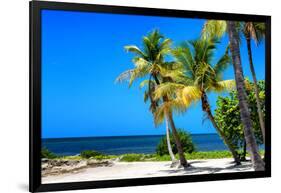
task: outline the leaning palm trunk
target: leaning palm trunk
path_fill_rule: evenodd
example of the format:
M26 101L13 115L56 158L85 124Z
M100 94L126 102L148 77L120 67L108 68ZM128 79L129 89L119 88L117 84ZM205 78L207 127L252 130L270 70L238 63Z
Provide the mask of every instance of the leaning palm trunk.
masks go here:
M167 117L171 127L173 136L176 144L179 156L180 162L181 165L185 168L190 166L190 165L186 160L182 146L177 132L173 119L172 114L171 112L165 112L165 116Z
M201 100L202 102L202 108L204 112L206 112L207 115L212 124L216 130L217 132L223 140L226 145L232 154L233 157L236 164L237 165L241 165L239 156L237 152L229 140L224 134L218 126L214 119L214 118L211 111L210 106L208 102L208 101L205 91L204 93L203 91Z
M241 162L242 161L246 161L246 142L244 141L243 147L243 151L240 157Z
M169 154L171 158L172 162L175 162L176 160L174 155L172 149L170 141L170 137L169 126L168 118L167 117L165 118L166 124L166 133L167 145Z
M169 126L168 118L167 117L165 118L166 124L166 133L167 143L168 151L172 161L172 163L171 167L173 167L173 166L176 161L175 157L173 153L170 141L170 137ZM151 73L149 80L148 90L149 96L151 103L150 111L151 110L153 114L158 106L157 102L153 99L152 94L153 90L152 92L151 85L151 80L153 76Z
M172 131L173 136L175 141L179 156L180 160L180 164L185 168L190 166L190 165L187 161L184 155L183 149L177 132L174 121L173 122L172 112L167 112L166 110L165 115L165 116L170 124ZM157 85L160 85L160 83L156 75L153 75L154 79ZM163 96L163 100L164 102L168 102L168 100L167 96Z
M157 107L158 106L157 101L154 100L152 95L153 91L151 87L151 82L153 77L152 73L149 78L148 89L148 93L150 101L151 102L150 109L152 112L153 113L154 113Z
M236 29L235 22L233 21L227 21L229 39L230 41L230 48L232 56L232 60L234 68L236 84L237 89L238 97L240 112L241 119L244 131L244 133L246 144L250 154L252 164L255 171L260 171L264 170L264 163L259 154L258 149L258 148L254 134L252 130L252 123L249 110L248 108L248 104L246 98L246 94L245 89L243 72L241 63L238 33Z
M254 86L254 90L256 98L256 102L258 111L258 114L260 126L262 132L263 138L263 142L265 145L265 132L264 117L262 112L260 99L259 96L259 89L257 85L257 82L256 75L253 63L252 54L250 39L250 35L248 34L246 37L248 53L248 55L250 66L251 73L253 78Z

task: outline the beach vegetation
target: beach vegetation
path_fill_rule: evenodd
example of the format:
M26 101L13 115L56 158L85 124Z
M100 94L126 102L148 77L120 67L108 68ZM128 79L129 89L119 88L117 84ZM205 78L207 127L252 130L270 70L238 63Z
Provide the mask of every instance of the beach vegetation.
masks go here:
M169 62L164 59L170 55L171 49L171 39L164 37L158 30L154 30L142 38L142 49L134 45L125 46L125 49L135 55L132 61L135 67L126 71L122 73L117 77L116 81L118 82L129 81L129 88L135 80L141 78L149 78L141 83L141 86L146 85L147 90L144 93L145 101L150 100L150 110L154 117L155 124L157 125L163 121L163 119L158 119L155 113L158 112L160 102L162 111L167 122L171 128L179 154L180 162L183 167L188 167L189 165L184 155L184 151L183 151L173 117L173 107L179 108L174 102L172 106L168 95L164 95L160 98L156 99L154 97L154 92L157 87L162 83L166 81L171 79L181 73L181 68L174 62Z
M236 164L240 165L240 159L245 160L247 155L247 149L250 156L255 171L264 170L264 162L261 158L258 146L264 139L264 105L264 85L257 81L253 63L251 43L251 39L258 44L263 40L265 33L265 29L264 24L259 23L212 20L207 20L204 24L200 38L183 42L176 47L172 47L172 40L163 36L158 30L154 30L142 38L142 47L138 47L134 45L125 46L126 50L134 54L133 60L134 68L126 71L119 75L116 80L118 82L128 81L130 87L136 79L143 79L139 87L147 89L144 92L144 102L150 101L150 110L153 116L155 126L162 124L165 119L166 129L166 136L162 138L156 149L156 153L148 159L158 159L165 160L168 156L172 160L179 159L182 166L186 167L189 166L187 159L210 157L210 158L227 157L231 154ZM176 127L174 120L174 114L184 114L193 103L201 101L201 108L205 115L204 119L208 119L211 123L229 150L229 152L214 152L210 154L194 152L195 148L189 135L183 135L180 130ZM253 84L244 78L240 52L240 47L242 35L246 40L251 73L253 80ZM217 107L214 117L208 96L209 92L228 92L229 95L218 97L217 103ZM141 154L125 154L120 159L124 161L134 161L146 160L145 155ZM225 50L221 56L217 56L217 53L220 41L224 34L228 34L229 44L225 46ZM235 79L231 79L227 80L223 79L223 72L231 65L233 66ZM218 58L215 62L214 58ZM170 58L167 62L167 57Z
M191 153L195 151L195 146L192 141L191 135L186 131L182 129L177 129L181 144L182 144L183 151L186 153ZM160 140L160 141L156 148L156 154L161 156L165 155L169 155L168 149L167 147L167 143L166 136L163 136ZM173 135L170 139L171 147L174 154L177 154L178 152L174 139Z
M264 171L265 167L265 164L260 155L258 151L258 147L254 134L253 130L253 126L249 109L249 107L246 94L244 81L242 64L241 60L240 51L239 32L236 28L236 23L233 21L227 21L228 34L230 42L230 47L235 75L237 93L239 104L240 114L243 127L244 131L244 135L246 143L246 145L249 151L254 170L257 171Z
M223 55L213 64L214 55L217 50L217 45L220 43L217 38L211 39L198 39L184 42L172 51L177 63L181 64L184 72L177 77L176 81L163 83L155 91L156 99L167 93L173 93L177 96L174 101L181 101L187 109L191 104L200 100L202 109L205 114L207 119L209 119L220 136L233 155L236 164L240 164L239 156L238 155L231 143L223 134L214 119L209 102L208 95L209 92L221 92L235 89L235 80L223 80L222 77L224 70L231 64L231 60L228 54L229 47L227 46Z
M81 152L80 155L82 158L87 158L85 159L98 157L105 156L103 154L97 151L91 150L85 150Z
M121 162L136 162L155 161L170 161L170 157L169 154L166 154L161 156L158 154L125 154L119 156ZM201 151L189 153L185 153L185 155L186 159L191 160L212 159L216 159L231 158L232 156L231 152L226 150L222 150L224 151ZM264 150L260 150L260 154L262 155L264 154ZM179 159L179 155L177 154L175 155L176 159ZM250 154L246 153L246 157L249 157L249 155Z
M41 158L54 159L59 157L54 153L49 150L45 147L44 146L41 150Z
M234 146L237 151L242 150L240 153L240 158L245 161L246 151L246 144L242 124L240 117L239 104L237 95L237 91L233 91L227 96L218 96L217 103L215 113L215 119L224 134L231 142ZM247 100L249 105L251 116L253 123L253 129L258 145L261 145L263 142L263 136L261 131L259 119L259 115L257 110L255 89L253 83L250 83L250 87L246 90L247 94ZM264 106L265 100L265 81L258 81L259 96L262 109L263 116L265 116L265 110Z
M120 161L127 162L141 161L145 161L145 158L147 158L145 154L125 154L120 157Z
M265 25L264 23L250 22L245 22L244 21L242 30L244 37L245 37L247 46L250 69L252 75L254 88L255 99L257 108L259 124L260 124L260 128L262 132L263 140L264 143L265 139L265 132L264 115L262 111L262 103L259 95L260 91L258 86L258 82L256 76L253 59L252 53L251 40L252 40L257 44L255 45L259 45L262 40L264 39L265 35Z
M221 38L226 32L229 39L229 44L232 61L234 72L236 86L240 113L246 145L250 154L251 160L255 171L263 171L265 167L264 166L264 162L259 154L257 142L254 135L252 122L248 104L247 99L245 88L245 83L241 58L240 51L241 38L240 35L243 30L241 22L229 21L211 20L207 20L203 26L202 35L203 39L208 39L216 37L217 38ZM251 64L250 67L254 67Z

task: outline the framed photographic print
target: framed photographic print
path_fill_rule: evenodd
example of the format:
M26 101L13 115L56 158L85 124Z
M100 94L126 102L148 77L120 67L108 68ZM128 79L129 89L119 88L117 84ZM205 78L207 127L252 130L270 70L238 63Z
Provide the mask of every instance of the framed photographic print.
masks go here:
M271 173L271 22L270 16L161 9L36 1L31 1L30 6L30 192L161 184L266 177L270 177Z

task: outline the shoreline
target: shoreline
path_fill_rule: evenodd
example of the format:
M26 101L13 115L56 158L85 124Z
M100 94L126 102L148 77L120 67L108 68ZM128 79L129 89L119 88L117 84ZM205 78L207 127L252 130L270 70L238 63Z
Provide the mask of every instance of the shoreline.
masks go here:
M197 175L204 174L223 173L242 172L249 171L253 171L252 166L250 161L242 162L242 165L238 166L235 166L232 158L223 158L219 159L204 159L190 160L191 167L185 169L176 167L170 168L171 161L156 161L122 162L115 160L106 164L102 164L98 166L94 164L88 166L84 165L81 169L79 169L64 173L59 173L56 175L48 175L42 177L42 183L58 183L84 181L95 181L115 179L141 178L150 177L170 176L185 175Z

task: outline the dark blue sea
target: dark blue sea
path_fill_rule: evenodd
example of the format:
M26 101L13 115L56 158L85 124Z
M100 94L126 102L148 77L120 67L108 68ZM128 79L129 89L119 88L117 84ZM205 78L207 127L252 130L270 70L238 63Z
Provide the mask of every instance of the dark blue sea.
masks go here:
M105 154L115 155L129 153L143 153L148 154L155 153L156 147L159 142L162 135L155 135L151 136L129 136L107 137L94 137L72 138L62 138L42 139L42 145L51 151L58 155L75 155L79 154L82 150L95 150L101 152ZM217 134L192 134L192 139L197 151L204 151L225 150L227 149L223 142Z

